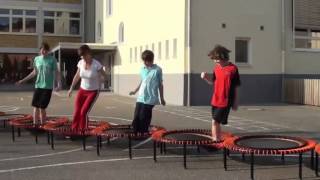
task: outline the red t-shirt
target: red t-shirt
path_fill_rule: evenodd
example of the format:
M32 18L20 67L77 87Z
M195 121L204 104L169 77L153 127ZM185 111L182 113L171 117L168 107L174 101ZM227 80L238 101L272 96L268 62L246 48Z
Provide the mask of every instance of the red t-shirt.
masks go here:
M229 64L223 67L219 64L216 65L213 70L213 77L214 89L211 104L213 106L221 108L228 107L232 106L233 104L235 93L235 88L240 85L240 77L239 75L237 66L231 63L229 63Z

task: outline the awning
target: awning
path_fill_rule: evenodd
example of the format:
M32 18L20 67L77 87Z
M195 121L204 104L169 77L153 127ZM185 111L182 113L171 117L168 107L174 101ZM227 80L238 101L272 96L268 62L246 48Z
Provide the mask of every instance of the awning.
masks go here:
M117 46L115 45L109 45L98 43L74 43L60 42L57 46L52 49L51 51L54 52L58 50L67 49L74 50L78 49L81 45L85 45L85 44L89 46L92 50L100 50L105 51L116 50L117 48Z

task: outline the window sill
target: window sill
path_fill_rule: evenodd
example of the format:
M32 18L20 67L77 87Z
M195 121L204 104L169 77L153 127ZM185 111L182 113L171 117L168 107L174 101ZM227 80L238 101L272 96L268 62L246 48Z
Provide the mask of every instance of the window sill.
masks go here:
M293 48L292 51L297 52L309 52L320 53L320 49L314 49L300 48Z
M249 63L234 63L239 67L243 67L252 68L252 65Z
M52 36L65 37L83 37L81 35L77 35L63 34L56 34L44 33L43 36Z
M23 36L27 35L34 36L39 35L36 33L26 33L12 32L0 32L0 35L23 35Z

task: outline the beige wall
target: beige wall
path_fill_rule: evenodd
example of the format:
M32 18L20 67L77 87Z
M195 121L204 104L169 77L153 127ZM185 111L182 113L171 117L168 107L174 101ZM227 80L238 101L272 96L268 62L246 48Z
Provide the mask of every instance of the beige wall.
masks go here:
M163 72L168 74L173 73L184 73L185 71L184 65L185 61L184 49L185 45L185 0L158 0L154 1L146 0L137 0L133 1L121 0L113 0L113 16L107 17L105 9L102 16L106 19L104 23L104 43L108 44L117 43L118 39L118 34L120 22L124 22L124 42L118 45L118 53L116 57L115 68L115 72L118 74L137 74L141 66L140 53L140 46L142 46L144 51L147 44L149 50L154 42L155 50L155 62L163 67ZM176 38L178 43L177 58L172 58L172 41ZM169 39L170 45L170 58L165 60L165 41ZM134 49L136 46L138 50L138 59L136 63L133 57L132 63L130 63L130 48L132 48L133 56L134 58ZM162 46L162 59L159 61L158 54L158 42L161 42ZM105 8L106 4L102 4Z
M0 34L0 47L4 47L21 48L37 48L38 46L38 36L30 35L12 35Z
M320 51L297 51L293 49L293 36L292 29L293 31L292 24L292 5L291 0L285 0L286 4L286 25L287 23L286 30L286 63L285 70L286 74L319 74L320 72L319 68L320 66Z
M251 64L248 66L240 66L239 69L240 73L245 74L281 74L281 0L209 0L191 1L191 61L192 73L199 73L203 71L211 72L212 70L213 62L208 59L207 54L216 44L222 44L231 50L231 61L234 62L235 54L235 41L236 37L250 38L251 42ZM226 29L221 28L222 23L226 23ZM259 26L264 26L265 30L261 31Z

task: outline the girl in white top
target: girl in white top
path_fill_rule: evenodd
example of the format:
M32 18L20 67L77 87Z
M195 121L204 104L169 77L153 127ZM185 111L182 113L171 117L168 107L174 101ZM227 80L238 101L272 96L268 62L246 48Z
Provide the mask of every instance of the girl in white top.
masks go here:
M107 76L104 70L102 65L96 60L92 58L91 53L91 49L86 45L82 45L78 51L79 55L83 57L79 62L77 66L78 68L77 72L74 77L72 84L68 93L68 96L71 97L72 93L74 87L78 82L81 78L81 84L75 100L75 110L73 116L72 129L75 131L82 131L86 129L88 125L88 114L96 100L98 96L98 92L100 88L101 80L101 76Z

